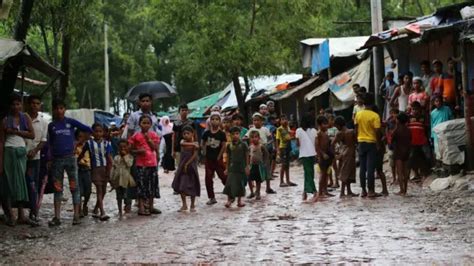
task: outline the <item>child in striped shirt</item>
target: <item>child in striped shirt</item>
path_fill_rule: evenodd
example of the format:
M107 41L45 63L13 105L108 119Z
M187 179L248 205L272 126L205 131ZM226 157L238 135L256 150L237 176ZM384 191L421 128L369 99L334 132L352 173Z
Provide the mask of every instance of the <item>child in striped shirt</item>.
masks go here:
M92 127L93 131L93 139L89 140L84 147L82 152L78 159L80 162L86 151L89 151L91 163L91 175L92 183L95 185L97 193L97 201L93 211L93 217L98 218L102 221L107 221L110 217L106 215L103 205L103 200L105 196L113 159L112 158L112 148L110 142L104 139L104 126L96 122ZM98 213L100 210L100 216Z

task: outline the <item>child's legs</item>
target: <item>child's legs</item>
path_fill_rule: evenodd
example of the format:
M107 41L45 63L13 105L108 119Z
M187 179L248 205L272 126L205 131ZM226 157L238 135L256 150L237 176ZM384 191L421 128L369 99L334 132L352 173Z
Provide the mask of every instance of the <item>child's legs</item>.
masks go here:
M403 169L405 170L404 172L405 176L404 181L404 193L408 192L407 191L408 184L410 171L408 167L408 163L407 161L403 161Z
M250 180L248 182L250 191L252 195L254 192L254 181Z
M316 192L316 188L314 180L314 157L302 157L301 160L303 165L304 173L304 192L309 193L314 193Z
M403 192L404 188L404 183L405 175L403 167L403 161L401 160L396 160L395 162L397 171L399 184L400 188L400 192Z
M180 194L182 203L182 209L187 208L186 195L183 193Z
M191 196L191 204L190 208L193 209L195 208L195 199L196 197L195 196Z
M261 186L261 182L259 181L255 181L256 185L256 195L260 195Z
M64 159L53 159L53 160L51 168L51 174L53 175L54 181L54 216L59 219L60 217L60 213L61 203L63 196L63 189L64 173L65 167L64 163Z
M74 214L77 218L79 215L79 207L81 202L80 195L80 191L78 181L78 173L77 162L75 156L68 157L65 165L65 169L68 176L70 190L72 195L72 199L74 207Z
M223 161L224 160L219 160L217 161L216 162L216 166L215 171L218 177L221 181L223 185L225 185L227 180L227 176L225 174L225 169L226 167Z
M209 160L206 159L205 166L205 183L206 189L208 196L209 200L210 199L216 198L215 197L213 186L213 181L214 173L217 167L216 166L217 161L213 161Z
M79 177L80 191L80 195L84 198L84 202L83 203L86 207L90 199L92 184L91 179L91 175L90 170L79 170Z

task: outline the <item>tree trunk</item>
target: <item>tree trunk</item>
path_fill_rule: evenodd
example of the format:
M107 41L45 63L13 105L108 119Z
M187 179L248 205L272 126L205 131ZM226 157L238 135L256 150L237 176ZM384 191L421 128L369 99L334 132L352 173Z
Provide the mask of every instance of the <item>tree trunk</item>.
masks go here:
M63 37L62 50L62 55L61 70L65 75L61 77L59 85L59 91L58 95L60 99L66 99L67 93L67 89L69 85L70 60L71 40L69 35L64 33Z
M18 41L25 41L30 22L31 13L33 6L34 0L23 0L21 6L19 15L17 19L13 38ZM12 93L14 89L17 78L18 73L20 68L22 64L21 60L9 60L5 66L3 70L3 75L0 81L0 88L2 88L2 95L8 95ZM3 114L7 111L8 107L8 97L1 97L0 102L0 117L3 117Z
M234 74L232 79L234 87L234 89L238 104L238 108L241 115L243 116L244 120L245 121L243 121L245 125L248 125L248 117L246 108L245 103L245 99L243 94L242 93L242 89L240 83L239 76L238 74Z

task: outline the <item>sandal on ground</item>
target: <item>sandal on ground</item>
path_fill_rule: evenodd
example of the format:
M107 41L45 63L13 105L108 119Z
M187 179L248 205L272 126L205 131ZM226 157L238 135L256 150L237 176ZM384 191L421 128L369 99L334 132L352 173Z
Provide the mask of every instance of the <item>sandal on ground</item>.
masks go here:
M100 221L106 221L110 219L111 218L107 215L104 215L100 216L99 220L100 218Z
M161 214L162 212L162 211L156 208L152 208L149 210L150 214Z
M292 182L291 182L286 183L290 186L297 186L297 184Z
M231 202L227 202L224 206L227 208L230 208L231 206Z
M61 225L61 221L56 217L54 217L50 222L49 220L48 225L51 227L55 227Z
M73 225L77 225L81 224L81 223L80 219L76 217L77 218L73 218L72 226Z
M275 193L277 192L272 189L267 189L266 192L268 194L277 194Z
M243 203L239 203L236 205L240 208L247 206Z

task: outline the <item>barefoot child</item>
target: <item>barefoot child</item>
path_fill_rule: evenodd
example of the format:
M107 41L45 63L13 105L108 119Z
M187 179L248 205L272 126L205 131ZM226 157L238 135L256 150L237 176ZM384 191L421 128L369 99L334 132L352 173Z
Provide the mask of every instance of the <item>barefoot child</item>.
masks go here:
M127 201L127 189L134 186L135 188L136 184L131 174L131 167L133 163L133 156L129 152L129 143L125 140L120 140L118 144L118 148L119 154L114 157L113 168L111 178L111 183L116 191L116 196L119 213L119 218L122 218L122 204L123 200Z
M210 128L203 133L201 146L205 159L205 183L209 201L205 204L210 205L217 203L214 191L213 182L214 174L217 173L217 176L225 186L226 182L225 165L223 159L223 155L226 148L226 141L227 143L226 133L221 128L221 116L217 111L210 114Z
M281 166L280 173L280 187L296 186L296 184L290 181L290 176L289 169L290 165L291 147L290 141L291 141L290 129L288 125L288 120L286 115L281 115L280 120L281 125L276 131L277 151L277 155L280 159ZM284 178L286 174L286 184Z
M299 148L299 158L302 163L304 171L304 184L303 201L307 201L307 193L313 194L313 202L317 200L317 192L316 187L314 181L314 168L316 152L315 148L316 130L312 126L312 120L309 115L303 117L301 121L301 127L297 129L295 134L297 145Z
M85 151L82 159L77 161L78 169L78 175L80 191L80 195L83 199L82 206L80 206L80 218L88 216L88 203L90 199L92 186L91 175L91 164L90 153L89 151ZM89 133L78 130L76 132L76 138L75 153L78 158L81 154L89 138Z
M147 115L142 115L139 119L140 132L136 132L129 140L129 144L131 145L131 150L133 154L136 154L135 162L136 168L136 183L139 209L138 211L138 215L148 216L152 214L161 214L160 210L153 207L154 198L160 198L157 167L158 160L157 153L160 140L156 132L150 130L152 126L152 118ZM145 202L147 202L148 208L145 208Z
M109 180L111 165L113 160L112 157L112 148L110 143L104 139L104 129L102 125L96 122L92 127L93 133L92 132L93 138L87 142L77 160L81 161L88 150L91 160L91 179L96 188L97 196L96 204L93 211L93 218L100 218L101 221L105 221L109 219L105 212L103 202L106 192L107 184ZM98 213L100 210L100 216Z
M392 136L394 129L395 131L397 121L397 117L399 113L398 109L391 109L389 113L390 115L386 122L385 134L385 138L388 145L389 158L389 162L391 169L393 178L391 183L392 185L398 183L397 178L397 174L395 162L393 158L393 151Z
M334 158L334 155L331 149L331 145L329 137L327 134L327 131L329 124L328 120L325 116L321 115L317 117L317 122L319 130L316 141L316 148L318 159L318 163L321 171L320 175L319 188L319 197L335 196L327 192L328 178L328 170L331 166Z
M199 147L198 143L193 140L194 132L193 128L189 126L185 126L182 130L182 139L180 143L181 147L181 153L179 165L172 183L172 189L181 195L182 207L177 211L183 212L188 210L186 199L187 195L191 197L191 202L190 211L195 213L195 198L200 196L200 182L197 167L198 153Z
M229 155L227 165L226 175L228 176L223 193L228 196L228 200L224 207L229 208L237 196L237 206L242 207L246 206L243 204L241 199L245 196L245 189L244 184L246 177L250 173L249 164L248 147L245 143L240 140L240 127L231 127L230 132L232 137L232 141L227 144L227 154Z
M342 116L338 116L335 120L335 126L337 127L338 131L332 143L333 148L338 142L340 146L339 152L340 150L339 171L339 178L342 184L340 193L340 197L346 197L345 191L347 188L347 196L359 196L351 191L351 183L355 183L356 173L356 149L357 137L354 130L346 128L346 121Z
M406 125L408 121L408 116L404 113L400 113L397 118L397 125L395 130L392 136L392 142L394 146L394 158L398 174L398 178L400 187L400 191L396 194L405 196L407 192L407 187L409 176L408 160L410 154L411 134L409 129Z
M250 151L250 166L249 181L254 181L256 185L255 197L257 201L261 199L260 191L261 187L261 183L268 178L268 172L266 168L266 164L265 163L268 156L267 152L264 146L260 142L260 136L259 132L252 128L249 132L250 142L251 144L249 149Z
M339 187L338 176L338 166L336 157L333 161L332 166L329 168L328 173L328 187L333 188L337 188ZM335 137L338 132L337 127L335 127L335 117L331 108L328 108L325 112L325 116L327 117L329 124L328 128L327 133L331 142L333 141ZM335 146L333 150L335 151ZM334 182L333 179L333 175L334 177Z

